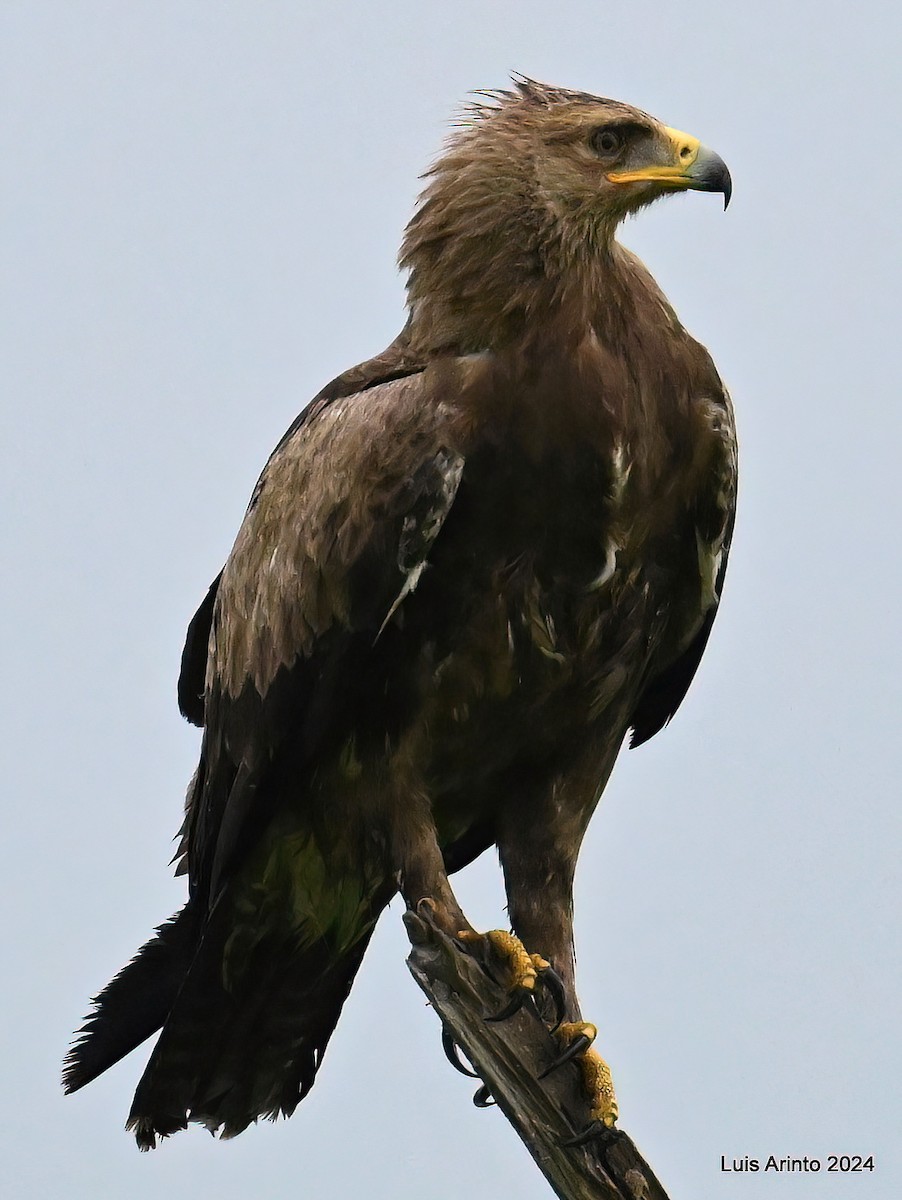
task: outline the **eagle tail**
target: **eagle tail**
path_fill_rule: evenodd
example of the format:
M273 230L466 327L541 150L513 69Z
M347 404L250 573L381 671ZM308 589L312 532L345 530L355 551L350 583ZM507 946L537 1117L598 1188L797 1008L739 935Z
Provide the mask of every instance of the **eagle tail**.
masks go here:
M157 929L155 934L92 1002L94 1006L64 1062L63 1085L67 1093L75 1092L100 1075L163 1026L174 1005L195 953L199 931L199 924L193 906L189 903Z
M198 953L136 1091L127 1124L142 1151L154 1148L158 1140L186 1127L189 1119L226 1138L235 1136L260 1117L289 1116L309 1091L379 916L376 910L361 926L352 944L338 948L324 937L300 943L285 930L271 929L260 934L251 947L230 944L227 922L219 932L214 912Z

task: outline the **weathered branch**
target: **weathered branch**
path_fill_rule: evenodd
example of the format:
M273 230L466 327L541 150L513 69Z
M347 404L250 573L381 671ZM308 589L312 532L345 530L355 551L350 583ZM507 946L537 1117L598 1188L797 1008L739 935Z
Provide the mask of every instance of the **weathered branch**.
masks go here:
M476 958L438 930L425 914L407 913L404 918L412 945L407 966L443 1022L444 1029L462 1049L506 1117L513 1126L560 1200L667 1200L666 1193L626 1133L613 1129L583 1146L564 1146L588 1124L587 1103L578 1066L568 1063L540 1082L536 1076L559 1054L560 1047L531 1006L527 1006L508 1020L487 1024L485 1017L502 1009L507 996Z

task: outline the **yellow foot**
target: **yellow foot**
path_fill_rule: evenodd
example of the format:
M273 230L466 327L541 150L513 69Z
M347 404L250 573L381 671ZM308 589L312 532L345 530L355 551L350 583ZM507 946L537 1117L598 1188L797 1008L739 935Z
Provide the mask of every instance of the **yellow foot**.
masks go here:
M564 997L560 980L546 959L537 954L530 954L516 936L504 930L493 930L484 934L468 931L460 931L457 938L464 943L487 942L504 965L509 975L508 988L511 998L509 1003L498 1013L486 1019L493 1021L504 1020L516 1013L534 993L537 981L541 980L551 994L560 1016L563 1012Z
M590 1100L590 1117L593 1122L598 1122L607 1128L614 1128L619 1111L609 1066L592 1045L597 1035L597 1028L589 1022L564 1022L559 1027L556 1034L564 1044L564 1051L542 1075L546 1075L567 1061L576 1060L582 1072L585 1089Z
M538 967L548 967L548 963L537 955L530 955L518 938L505 930L492 930L483 934L467 930L458 932L458 939L465 943L478 943L484 941L489 943L510 972L511 980L509 986L511 991L522 989L529 991L534 990Z

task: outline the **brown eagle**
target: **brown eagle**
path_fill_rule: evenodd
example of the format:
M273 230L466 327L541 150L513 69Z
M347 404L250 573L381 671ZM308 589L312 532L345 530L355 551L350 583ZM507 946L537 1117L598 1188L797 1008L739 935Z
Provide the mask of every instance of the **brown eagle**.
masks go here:
M65 1087L76 1091L160 1029L128 1120L142 1150L193 1121L231 1137L261 1116L290 1115L310 1088L380 913L399 890L409 907L427 901L440 928L475 939L447 879L493 844L499 849L514 934L485 935L510 959L512 994L526 994L543 975L557 993L568 1037L590 1058L574 985L572 883L582 837L626 735L638 746L662 728L680 705L699 663L717 611L733 524L737 450L730 402L708 352L688 334L642 263L614 239L622 218L660 197L689 189L731 195L724 161L694 139L625 104L516 77L510 90L486 93L466 112L429 179L405 235L399 262L409 272L407 324L388 349L330 382L288 429L260 477L227 563L189 626L178 689L182 713L204 730L200 759L187 799L178 870L189 875L189 900L102 992L66 1062ZM597 1058L593 1115L611 1125L617 1109L603 1062Z

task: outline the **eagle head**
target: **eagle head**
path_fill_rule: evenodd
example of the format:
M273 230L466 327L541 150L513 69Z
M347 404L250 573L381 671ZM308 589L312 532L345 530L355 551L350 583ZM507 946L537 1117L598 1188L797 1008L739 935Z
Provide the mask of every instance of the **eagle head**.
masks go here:
M537 291L560 290L587 266L597 265L610 249L617 226L627 215L665 195L688 190L718 192L728 204L733 186L725 162L695 137L672 128L631 105L518 77L510 89L482 93L462 112L444 152L426 174L427 184L405 235L399 263L410 271L408 290L415 324L433 326L451 346L476 348L487 339L490 324L498 336L513 328L509 314L523 314L535 305Z

